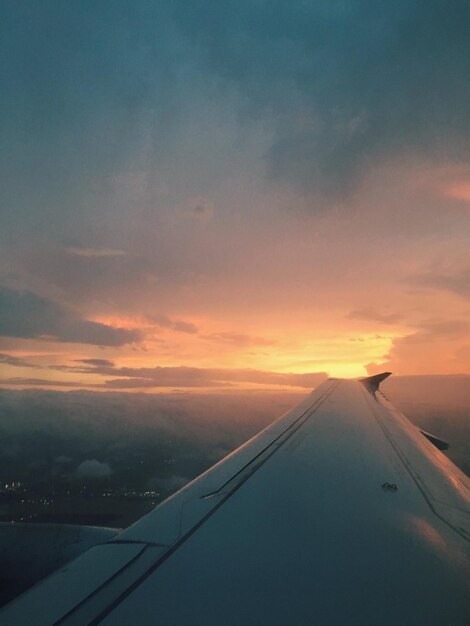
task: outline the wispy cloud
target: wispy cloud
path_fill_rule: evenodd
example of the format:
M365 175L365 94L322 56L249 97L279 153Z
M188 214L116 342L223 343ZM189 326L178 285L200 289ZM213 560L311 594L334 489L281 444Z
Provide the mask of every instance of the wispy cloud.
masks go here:
M65 252L70 255L73 256L88 258L98 258L115 257L119 257L125 255L125 252L121 250L106 248L97 248L75 247L74 246L65 248Z
M56 381L49 379L19 377L11 377L3 379L2 384L9 386L43 387L75 388L94 387L100 386L95 384L85 384L75 381Z
M226 331L209 334L204 337L217 343L229 344L230 345L242 347L261 345L267 346L276 344L274 340L268 339L263 337L255 336L249 334L229 331Z
M366 308L356 309L350 312L346 317L349 319L354 319L368 321L378 322L384 324L394 324L400 322L403 318L403 316L397 313L386 313L380 312L375 309L371 307L364 307Z
M88 358L84 359L77 359L75 360L76 362L85 364L85 366L102 367L114 367L114 362L110 360L106 359L94 358Z
M82 360L83 365L62 365L50 366L50 369L71 373L94 374L109 377L104 383L105 387L122 389L129 388L176 387L217 387L235 383L253 383L261 385L276 385L309 388L313 388L327 378L327 374L323 372L301 373L282 373L250 369L207 368L185 367L180 366L172 367L143 367L139 368L121 367L95 362L100 360L90 359L87 364Z
M408 280L412 284L421 287L452 292L464 298L470 298L470 265L459 270L447 271L439 271L427 272L413 276Z
M33 364L26 360L22 358L16 357L12 355L1 353L0 356L0 362L14 367L33 368L40 369L42 366Z
M161 314L157 314L155 315L147 316L148 321L160 327L170 329L175 331L180 332L191 334L198 334L198 329L196 325L190 322L185 321L180 319L172 319L165 315Z
M104 376L114 376L101 383L81 381L56 381L49 379L18 377L5 378L3 383L8 386L58 387L103 389L114 390L173 388L173 389L212 388L230 387L236 384L255 384L262 387L276 386L308 389L312 389L317 386L327 378L327 373L321 372L300 374L290 373L279 373L266 371L245 369L212 369L181 367L131 368L83 368L71 366L55 366L50 368L58 371L76 374L100 374Z

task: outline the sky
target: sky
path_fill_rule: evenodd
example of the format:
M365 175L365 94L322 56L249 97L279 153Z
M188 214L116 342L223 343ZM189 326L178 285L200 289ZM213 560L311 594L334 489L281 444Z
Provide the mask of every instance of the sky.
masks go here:
M470 4L464 0L328 1L239 0L234 2L164 0L43 2L7 1L0 6L0 223L0 363L3 387L134 391L310 388L329 376L361 376L388 369L397 374L470 374Z

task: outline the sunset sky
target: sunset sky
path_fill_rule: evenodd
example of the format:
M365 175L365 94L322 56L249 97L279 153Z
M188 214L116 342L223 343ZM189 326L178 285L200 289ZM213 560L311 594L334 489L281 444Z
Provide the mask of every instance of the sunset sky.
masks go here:
M274 1L245 0L218 2L192 0L36 2L3 2L0 11L0 127L0 363L3 386L138 391L313 387L324 375L359 376L388 369L397 374L470 374L470 2L462 0Z

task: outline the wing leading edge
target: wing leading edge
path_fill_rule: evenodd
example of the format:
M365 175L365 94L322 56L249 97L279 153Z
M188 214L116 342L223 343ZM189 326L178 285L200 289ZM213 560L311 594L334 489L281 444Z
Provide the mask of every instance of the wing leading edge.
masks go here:
M24 594L0 612L0 624L107 624L314 624L464 624L469 613L470 548L470 487L468 478L378 392L378 384L365 381L330 380L322 384L301 404L108 543L93 548Z

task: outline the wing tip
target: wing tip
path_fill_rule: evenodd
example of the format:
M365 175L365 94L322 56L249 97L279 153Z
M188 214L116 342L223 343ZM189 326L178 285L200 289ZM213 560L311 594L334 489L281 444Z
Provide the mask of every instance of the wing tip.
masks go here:
M380 383L391 375L392 373L387 371L382 373L360 379L359 380L366 388L375 393L379 389Z
M447 450L449 447L449 443L434 435L433 434L426 431L420 429L421 434L425 436L435 447L441 451Z

